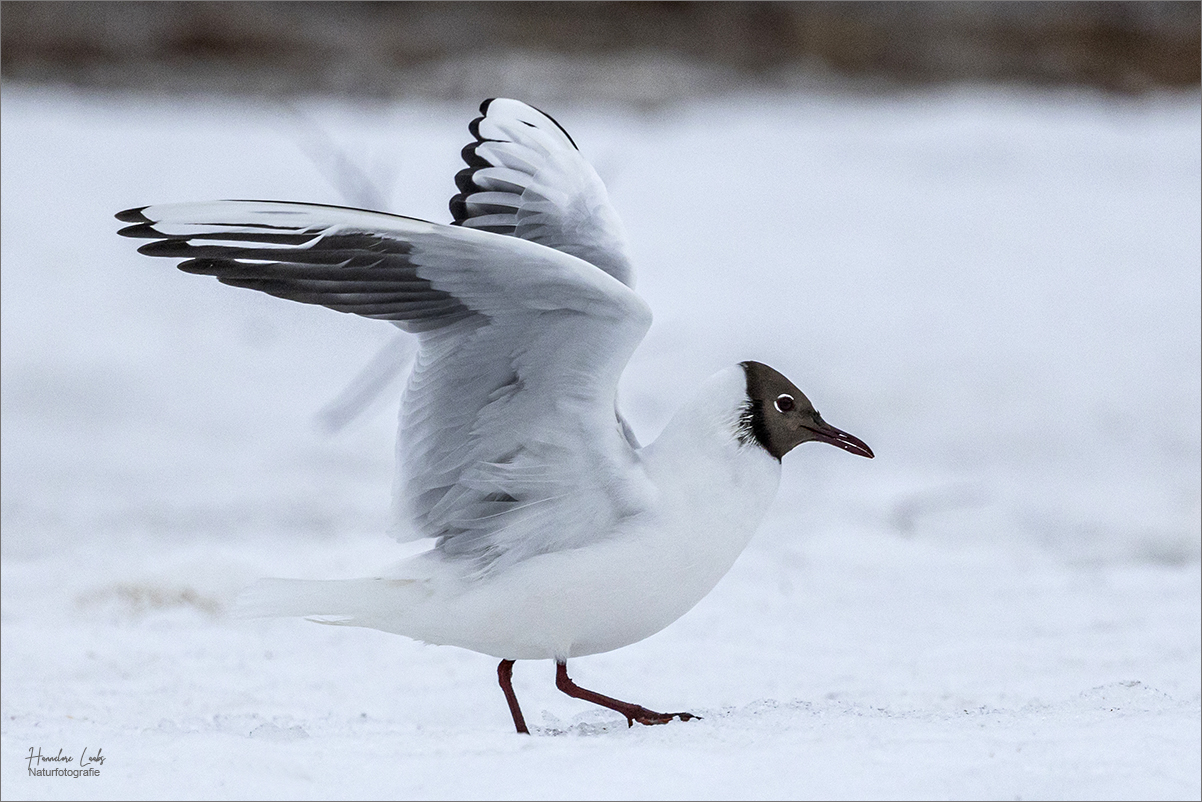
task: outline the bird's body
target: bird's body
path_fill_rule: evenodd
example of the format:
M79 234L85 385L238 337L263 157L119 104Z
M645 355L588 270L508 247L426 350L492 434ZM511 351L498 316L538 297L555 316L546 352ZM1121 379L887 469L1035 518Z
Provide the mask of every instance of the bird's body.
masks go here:
M661 724L672 717L580 689L566 676L567 659L620 648L656 633L692 608L727 572L758 526L778 488L782 456L802 441L819 440L871 458L867 445L825 423L798 388L773 369L753 361L725 368L706 381L651 444L641 447L615 406L618 378L652 320L646 304L636 295L621 228L600 180L558 122L517 100L493 100L482 105L451 207L452 226L376 212L273 201L235 201L143 207L117 215L131 225L120 233L154 240L140 249L145 254L184 258L181 270L215 276L225 283L388 321L417 335L420 344L402 404L395 499L401 540L433 538L433 548L374 578L327 581L263 580L247 593L244 606L256 614L316 616L501 657L499 675L519 732L527 731L508 679L514 659L555 659L561 690L620 711L630 720Z
M538 554L504 569L478 574L472 563L433 549L406 561L382 577L341 581L266 580L255 587L244 603L259 614L337 616L345 623L383 630L438 644L455 645L505 659L565 659L613 650L653 635L692 608L726 574L751 537L776 492L782 466L762 449L741 444L734 435L739 398L745 393L743 371L732 367L713 377L652 444L631 453L626 473L628 514L589 544Z

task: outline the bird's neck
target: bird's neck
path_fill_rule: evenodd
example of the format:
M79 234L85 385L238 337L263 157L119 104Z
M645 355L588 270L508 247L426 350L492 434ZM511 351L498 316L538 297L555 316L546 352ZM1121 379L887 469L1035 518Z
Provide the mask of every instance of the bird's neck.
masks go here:
M701 395L678 412L657 440L640 451L643 467L657 499L654 549L665 556L664 563L691 567L678 575L680 597L698 601L726 574L760 525L777 491L782 464L756 443L741 442L735 433L738 409L732 402L728 410Z
M694 397L677 412L654 442L643 449L641 454L647 475L662 494L681 495L672 502L685 505L700 504L707 509L730 509L734 514L750 516L756 525L777 491L781 464L757 443L740 440L737 433L745 392L745 374L738 366L711 377Z

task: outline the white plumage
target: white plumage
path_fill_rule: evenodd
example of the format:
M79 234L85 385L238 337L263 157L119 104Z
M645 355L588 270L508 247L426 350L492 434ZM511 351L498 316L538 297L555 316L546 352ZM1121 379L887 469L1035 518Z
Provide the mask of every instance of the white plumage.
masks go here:
M229 201L152 206L120 213L124 235L152 239L140 252L184 259L179 268L290 299L393 322L418 337L419 348L402 402L395 501L401 539L434 538L433 548L381 577L342 581L263 580L244 596L245 608L254 614L332 616L339 623L376 628L433 643L460 646L502 658L501 679L519 731L526 731L507 676L514 659L555 659L560 665L560 688L649 724L672 718L578 688L566 677L566 659L619 648L655 633L685 613L727 572L754 532L777 489L782 454L806 440L826 441L866 457L873 454L861 441L826 424L801 392L776 371L753 361L726 368L707 381L650 446L640 447L615 407L619 375L651 323L650 309L635 293L621 226L599 178L558 122L522 102L493 99L473 122L449 225L354 209L273 201Z

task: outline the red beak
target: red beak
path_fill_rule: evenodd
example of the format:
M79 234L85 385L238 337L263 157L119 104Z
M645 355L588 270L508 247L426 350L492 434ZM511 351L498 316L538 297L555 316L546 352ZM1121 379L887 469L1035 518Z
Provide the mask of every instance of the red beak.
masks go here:
M836 446L856 455L874 459L874 453L868 445L855 436L827 424L823 421L816 426L806 428L813 432L815 440Z

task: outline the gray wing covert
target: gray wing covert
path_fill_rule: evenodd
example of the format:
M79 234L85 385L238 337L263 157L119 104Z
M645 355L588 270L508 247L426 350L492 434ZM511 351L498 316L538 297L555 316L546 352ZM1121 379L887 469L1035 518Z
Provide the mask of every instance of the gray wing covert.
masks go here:
M650 323L650 310L631 290L579 258L522 239L380 213L336 207L264 201L225 201L145 207L117 215L130 224L122 235L153 240L138 250L148 255L182 258L181 270L214 276L224 283L391 322L418 335L420 347L402 407L395 503L410 525L401 538L435 537L446 555L475 560L482 571L554 549L583 544L637 510L638 488L627 487L633 455L613 414L616 385L622 370ZM574 510L570 525L550 528L543 525L559 503Z

